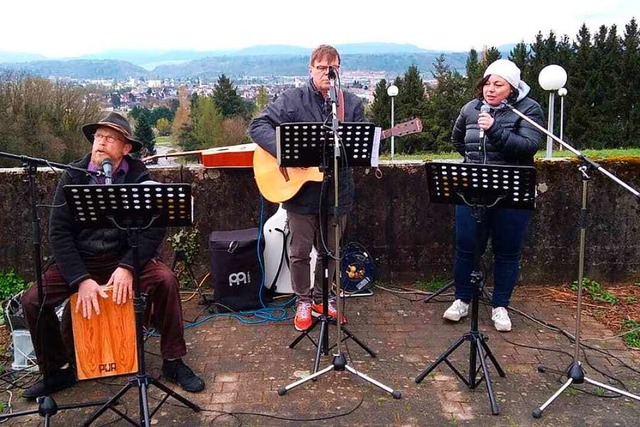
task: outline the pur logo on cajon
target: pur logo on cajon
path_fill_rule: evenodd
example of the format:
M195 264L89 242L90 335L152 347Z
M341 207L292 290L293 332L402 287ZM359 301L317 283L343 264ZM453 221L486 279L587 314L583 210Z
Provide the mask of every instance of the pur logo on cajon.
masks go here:
M228 277L229 286L231 287L235 286L239 286L242 284L246 284L250 283L251 279L250 276L250 272L234 272L236 273L231 273Z
M114 362L110 362L112 363L107 363L99 364L99 373L104 373L111 372L116 370L116 363Z

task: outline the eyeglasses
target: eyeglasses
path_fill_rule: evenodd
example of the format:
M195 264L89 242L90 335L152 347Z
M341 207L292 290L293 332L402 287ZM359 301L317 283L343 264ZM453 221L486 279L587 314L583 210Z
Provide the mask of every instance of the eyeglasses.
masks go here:
M108 143L112 144L118 141L120 141L120 139L111 135L107 135L98 133L94 133L93 135L94 141L97 141L104 140Z
M337 71L339 71L340 67L339 65L333 65L329 66L321 65L319 66L314 66L314 68L315 68L322 73L324 73L328 72L329 68L333 68Z

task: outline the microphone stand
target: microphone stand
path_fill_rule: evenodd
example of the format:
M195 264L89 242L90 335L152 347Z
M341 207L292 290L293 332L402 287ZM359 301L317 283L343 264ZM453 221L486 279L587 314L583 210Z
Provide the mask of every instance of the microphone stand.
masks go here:
M38 165L61 168L59 169L71 169L99 176L104 173L91 171L65 164L56 163L48 160L21 155L17 155L0 151L0 157L9 158L22 161L28 176L29 189L31 205L33 240L35 271L38 297L40 304L40 308L39 312L41 313L44 300L44 292L42 280L42 269L41 264L42 260L41 251L40 219L38 215L36 199L37 195L37 186L35 180ZM10 418L37 413L44 418L44 425L49 426L50 418L57 413L58 409L69 409L100 405L104 402L91 402L83 404L58 406L53 397L46 395L37 397L38 409L18 412L0 415L0 421ZM48 388L49 378L46 367L42 373L43 381L45 385L45 390ZM40 334L40 344L42 351L46 351L45 334Z
M329 93L332 113L331 127L334 143L333 160L334 193L333 220L335 247L335 253L334 257L335 269L334 275L336 287L337 313L336 319L337 331L336 349L331 364L319 371L317 369L318 359L316 363L314 374L278 389L278 395L282 396L289 390L310 380L314 380L318 377L332 370L339 371L347 371L365 380L390 394L395 399L399 399L403 396L401 391L395 390L360 372L348 364L346 358L341 349L342 335L342 306L340 272L340 222L338 217L339 201L339 180L338 173L339 169L338 160L341 154L337 108L337 91L335 85L336 73L334 67L329 67L330 88ZM325 278L323 282L325 286L323 290L323 316L328 318L328 273L326 269L323 273ZM318 346L318 356L321 350Z
M582 186L582 200L579 223L580 230L579 251L578 280L577 307L575 333L575 343L573 361L566 370L567 381L543 404L532 412L533 418L540 418L544 410L566 389L573 383L580 384L586 382L618 394L640 401L640 396L613 387L586 377L580 359L581 298L582 300L586 231L587 199L587 185L590 178L589 172L593 169L597 170L632 193L636 198L640 198L640 193L632 187L613 175L597 163L591 160L585 155L561 139L557 137L508 103L504 104L517 115L560 144L579 158L582 162L578 169L581 174ZM545 368L541 365L537 371L545 373Z

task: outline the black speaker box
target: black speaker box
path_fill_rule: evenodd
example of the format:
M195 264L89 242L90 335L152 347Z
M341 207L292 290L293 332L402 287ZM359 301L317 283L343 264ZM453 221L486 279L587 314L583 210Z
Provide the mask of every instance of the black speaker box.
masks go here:
M263 275L258 254L262 254L264 249L264 239L258 241L259 233L258 227L249 229L211 232L209 239L209 243L211 267L211 277L214 294L214 301L219 311L223 312L251 310L261 308L264 297Z

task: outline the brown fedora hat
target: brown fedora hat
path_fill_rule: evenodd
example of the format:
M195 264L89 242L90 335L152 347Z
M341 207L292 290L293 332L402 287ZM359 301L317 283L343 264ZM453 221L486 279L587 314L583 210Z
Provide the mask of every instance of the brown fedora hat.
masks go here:
M98 128L102 126L111 128L121 133L132 146L132 152L138 152L142 147L142 143L132 138L131 128L129 122L121 115L119 113L111 112L108 116L97 123L83 125L82 130L86 138L93 144L94 137L93 136Z

